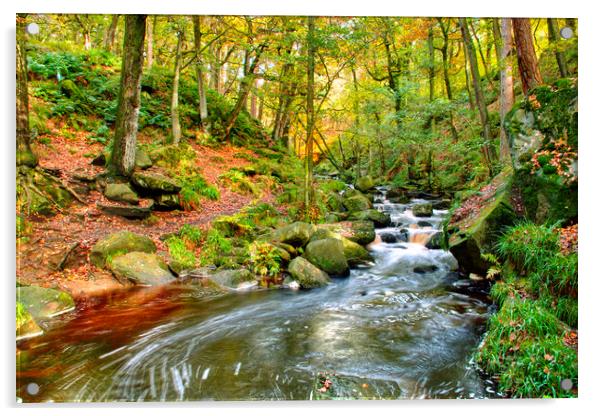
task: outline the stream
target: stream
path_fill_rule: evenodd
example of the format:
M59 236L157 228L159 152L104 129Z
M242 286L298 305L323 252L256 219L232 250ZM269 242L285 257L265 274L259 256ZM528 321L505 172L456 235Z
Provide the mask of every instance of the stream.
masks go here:
M386 199L386 189L379 188L374 208L390 213L394 226L377 230L377 240L369 246L375 260L373 264L353 269L348 278L335 279L327 287L305 291L283 290L262 290L232 293L222 297L206 298L195 285L179 284L158 288L137 289L126 295L107 299L104 304L82 309L53 323L42 336L21 342L17 359L17 396L26 402L233 400L307 400L316 398L315 379L320 372L337 373L336 398L394 399L417 398L496 398L494 383L482 377L469 360L482 338L491 308L486 289L454 272L457 262L449 252L427 249L422 243L439 228L447 211L435 210L432 217L417 218L412 215L411 205L425 201L416 199L407 204L394 204ZM382 243L380 237L384 233L395 235L396 242ZM399 230L401 226L408 228L407 243Z

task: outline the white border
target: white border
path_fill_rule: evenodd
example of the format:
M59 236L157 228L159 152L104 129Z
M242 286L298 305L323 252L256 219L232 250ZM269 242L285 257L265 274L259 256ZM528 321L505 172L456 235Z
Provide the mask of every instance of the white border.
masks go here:
M29 414L91 415L124 414L141 411L153 415L164 415L171 408L179 414L229 414L242 411L246 415L327 413L340 411L349 414L363 414L375 410L379 415L408 413L458 415L476 414L505 415L527 412L565 415L588 414L601 407L601 342L599 316L602 293L598 243L602 235L599 211L602 156L601 90L602 64L600 57L602 17L591 1L531 1L523 0L489 1L431 0L427 1L379 0L191 0L102 0L97 2L69 0L9 0L2 3L3 39L2 91L1 110L3 134L0 140L3 171L1 181L4 193L2 223L3 236L1 249L4 271L1 279L3 283L2 356L5 360L0 381L2 404L10 413ZM430 16L488 16L579 17L580 92L580 193L580 332L579 400L459 401L349 402L324 403L292 402L267 403L261 402L222 403L198 402L164 405L148 404L140 405L122 404L85 406L57 405L50 408L39 406L21 406L17 409L14 404L14 261L14 122L15 107L14 42L15 12L46 12L181 14L208 14L371 15Z

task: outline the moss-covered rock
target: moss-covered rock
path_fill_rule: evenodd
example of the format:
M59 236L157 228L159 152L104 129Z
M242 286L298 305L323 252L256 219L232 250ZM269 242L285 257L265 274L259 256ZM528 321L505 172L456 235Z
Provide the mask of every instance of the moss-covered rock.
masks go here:
M344 237L328 228L318 228L316 232L311 236L310 242L330 238L339 239L342 243L345 257L349 265L353 265L365 263L373 260L373 259L368 250L359 244Z
M35 321L32 316L21 302L17 301L16 304L16 339L17 341L25 339L30 338L43 334L42 330Z
M365 193L366 192L374 188L376 184L371 176L365 176L357 179L355 186L358 190Z
M326 198L326 204L330 210L339 212L344 210L345 209L344 204L344 200L343 196L338 193L334 192L330 192Z
M335 238L325 238L327 239L316 240L309 243L306 247L304 257L314 265L330 275L339 276L345 276L349 274L349 266L347 262L342 241Z
M175 279L165 262L157 255L153 253L141 252L134 251L129 253L112 258L108 264L109 268L113 273L117 279L123 282L129 281L142 286L154 286L169 283Z
M38 286L23 286L16 289L17 301L21 303L25 309L29 312L34 319L39 319L50 318L74 310L75 304L71 296L67 293L59 290L40 287Z
M106 236L97 242L92 248L90 254L90 262L98 267L104 267L108 259L116 255L131 252L138 252L153 253L157 250L153 241L148 237L140 235L127 231L121 231Z
M352 241L361 245L366 245L374 241L376 236L374 224L372 221L344 221L330 224L321 224L316 227L319 229L327 229Z
M209 279L223 287L232 288L236 288L242 283L256 280L252 272L244 268L240 268L241 269L221 270L214 274L209 276Z
M152 160L151 159L146 152L142 149L138 148L136 151L135 160L135 167L142 170L148 169L153 166Z
M315 226L304 222L296 222L277 229L270 234L271 241L289 244L295 247L301 247L308 243L311 236L315 231Z
M125 183L111 183L106 186L104 193L106 198L114 201L135 204L139 203L139 197L130 186L129 184Z
M482 258L482 254L494 252L496 243L504 228L514 223L517 218L511 203L510 186L508 179L485 204L477 216L470 216L458 222L451 224L453 229L458 230L450 236L448 241L449 249L456 258L463 269L468 272L474 272L478 274L486 274L490 265L488 261Z
M374 222L377 227L388 227L391 223L391 218L389 214L380 211L375 209L369 209L369 210L354 212L347 218L350 220L366 220Z
M154 203L153 209L164 211L176 210L182 208L178 194L162 194L154 197Z
M330 279L327 273L326 273L315 266L303 257L297 257L289 263L288 271L295 280L298 281L301 287L307 289L321 287L330 283Z
M156 172L135 172L131 178L132 183L138 188L147 193L151 194L172 193L176 193L181 190L181 186L173 179Z
M412 207L412 212L414 216L419 217L429 217L433 215L433 207L432 203L420 203L422 204L417 204Z
M372 204L368 198L364 195L358 194L344 199L343 204L346 209L351 212L363 211L368 210L372 208Z

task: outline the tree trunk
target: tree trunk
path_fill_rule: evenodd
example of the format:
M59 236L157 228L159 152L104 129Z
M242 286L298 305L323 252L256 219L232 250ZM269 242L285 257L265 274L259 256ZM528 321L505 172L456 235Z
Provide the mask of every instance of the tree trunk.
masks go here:
M310 211L312 200L313 164L313 140L314 118L314 79L315 57L315 16L308 16L307 53L307 102L306 106L307 116L306 136L305 157L305 169L304 198L305 218L308 223L310 220Z
M224 130L224 138L228 143L230 140L230 135L235 123L247 100L253 81L255 75L255 71L258 65L262 52L267 45L263 44L258 47L257 51L253 60L249 67L248 72L241 81L241 85L237 101L226 122Z
M428 42L429 61L428 65L429 87L429 101L434 101L435 79L435 61L433 39L433 31L432 27L429 27L428 32L428 37L427 44Z
M512 23L517 54L519 74L520 73L523 92L526 97L529 90L543 83L539 69L532 36L530 20L527 18L512 18Z
M484 140L483 151L486 162L488 166L490 176L493 176L493 168L492 164L494 151L491 141L487 108L482 89L476 53L471 38L466 18L460 18L460 25L463 39L471 71L473 88L475 95L475 101L479 111L479 115L482 126L482 135Z
M206 93L206 90L204 82L203 65L201 54L201 41L200 20L200 16L197 15L193 16L194 35L195 55L196 59L195 66L197 78L197 86L199 98L199 108L200 128L205 131L206 128L205 124L208 116Z
M181 137L181 129L179 117L179 83L181 68L181 53L184 36L184 32L180 30L177 34L178 39L176 46L174 69L173 84L172 90L171 107L172 134L172 138L171 142L175 144L179 144Z
M468 54L465 42L462 43L464 54L464 66L465 80L465 84L469 102L469 106L471 110L475 110L475 105L474 100L470 86L471 81L470 80L470 72L468 58Z
M142 76L145 32L146 22L146 15L127 15L125 19L125 28L120 88L117 113L115 124L115 135L111 160L112 168L121 175L130 176L134 168L136 149L136 140L138 125L138 118L140 103L140 85Z
M147 67L150 71L154 63L154 47L153 43L154 33L157 18L155 15L152 19L148 19L147 24L148 24L147 29L147 54L146 58L147 62Z
M559 29L558 25L557 20L552 18L547 18L548 28L548 33L549 41L553 46L555 51L555 55L561 77L564 78L568 76L568 70L565 56L563 51L559 49L558 44L560 40L559 33Z
M109 52L113 51L112 50L115 39L118 24L120 15L117 14L112 16L111 22L109 26L105 35L104 44L105 49Z
M442 18L437 18L443 37L443 44L440 50L442 55L443 75L446 93L448 99L451 103L453 100L453 96L449 74L449 37L448 33L449 27L445 27L444 23ZM454 142L458 140L458 133L454 123L453 111L450 110L449 115L449 120L450 128Z
M16 164L33 167L37 166L37 159L31 150L30 141L31 137L29 119L28 81L27 76L26 41L26 14L18 14L16 22L16 124Z
M506 115L511 109L514 103L513 78L513 69L511 56L512 46L512 24L510 18L502 18L500 32L501 43L499 60L500 72L500 105L499 109L500 113L500 160L507 163L510 159L510 145L508 136L504 127L504 119Z

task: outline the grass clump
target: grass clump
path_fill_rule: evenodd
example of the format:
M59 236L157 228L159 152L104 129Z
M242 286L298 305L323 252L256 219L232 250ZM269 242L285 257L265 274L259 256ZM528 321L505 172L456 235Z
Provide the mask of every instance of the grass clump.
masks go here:
M256 197L260 197L261 193L260 189L242 172L236 169L232 169L219 176L221 181L233 191L242 194L250 194Z
M278 276L280 272L281 257L278 253L277 248L266 242L254 242L249 247L249 259L251 266L253 272L259 276L261 276L261 282L263 286L269 286L270 280L273 278Z
M194 269L198 263L197 259L193 251L188 248L186 242L181 238L173 236L167 239L166 243L171 261L170 262L170 267L178 273L184 270Z

